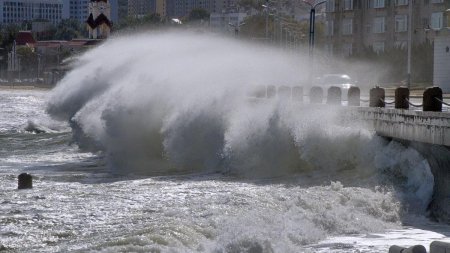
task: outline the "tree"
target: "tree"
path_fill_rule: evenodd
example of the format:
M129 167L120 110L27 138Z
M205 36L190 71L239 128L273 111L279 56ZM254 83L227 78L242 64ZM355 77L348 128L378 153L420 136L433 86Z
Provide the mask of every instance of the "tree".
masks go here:
M190 13L189 14L189 21L204 20L209 20L210 15L208 11L204 9L200 8L195 8L197 9L192 9Z
M85 24L81 24L78 20L74 19L65 19L67 20L62 20L56 27L55 34L54 32L53 39L60 40L71 40L75 38L87 37L87 30L84 25Z
M38 61L36 53L30 48L29 47L25 47L21 46L23 47L19 47L15 50L20 60L21 70L21 72L27 75L31 74L36 73L37 69L37 61Z
M128 16L123 20L116 26L114 28L115 31L125 30L127 29L148 28L154 28L158 27L163 24L164 24L164 21L159 14L155 13L151 13L146 15L142 17L138 17Z
M247 10L252 9L252 8L258 10L262 10L262 5L267 3L263 0L239 0L238 3L239 6L242 7Z

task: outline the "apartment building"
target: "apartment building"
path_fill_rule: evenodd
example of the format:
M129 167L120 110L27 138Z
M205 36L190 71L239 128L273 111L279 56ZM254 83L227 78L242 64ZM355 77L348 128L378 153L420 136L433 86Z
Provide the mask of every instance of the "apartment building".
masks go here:
M166 17L166 0L128 0L128 16L133 17L139 18L150 14L154 14L154 13L158 14L162 17Z
M151 13L153 13L156 8L156 1L154 0L128 0L128 16L137 18L142 17Z
M423 43L426 41L433 41L446 26L448 15L445 11L450 8L450 0L328 0L326 4L326 48L331 55L342 55L346 56L370 47L377 52L382 52L389 48L398 47L406 47L408 42L409 35L409 23L410 15L412 18L412 45ZM408 7L412 1L412 9Z
M88 8L89 4L89 0L63 0L63 16L64 16L71 19L75 19L81 22L85 22L87 20L89 13Z
M220 1L212 0L167 0L167 15L170 17L178 17L176 18L188 16L191 11L191 10L199 8L204 9L211 13L216 12L219 10L217 5L216 4Z
M62 0L2 0L0 3L0 23L20 23L24 21L41 20L47 20L52 23L55 24L59 23L64 17L62 12L63 6Z
M63 19L75 19L82 23L86 22L88 18L89 14L89 4L92 0L62 0L63 2ZM118 0L110 0L111 10L111 19L114 23L118 21Z

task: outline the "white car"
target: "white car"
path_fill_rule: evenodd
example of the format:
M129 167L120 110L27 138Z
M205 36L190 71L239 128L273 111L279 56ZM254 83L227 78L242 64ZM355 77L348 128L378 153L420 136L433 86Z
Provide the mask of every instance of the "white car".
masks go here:
M342 99L345 100L347 99L347 96L349 88L354 85L354 80L353 82L349 75L344 74L327 74L322 76L319 80L319 84L323 87L324 91L324 96L326 96L328 89L332 86L336 86L341 88L342 95Z

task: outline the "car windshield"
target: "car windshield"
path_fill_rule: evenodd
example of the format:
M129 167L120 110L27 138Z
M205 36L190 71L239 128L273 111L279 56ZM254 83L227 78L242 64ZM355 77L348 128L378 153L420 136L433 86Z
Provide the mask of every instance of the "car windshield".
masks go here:
M327 75L322 78L322 83L325 84L346 84L351 82L351 78L349 76L345 75Z

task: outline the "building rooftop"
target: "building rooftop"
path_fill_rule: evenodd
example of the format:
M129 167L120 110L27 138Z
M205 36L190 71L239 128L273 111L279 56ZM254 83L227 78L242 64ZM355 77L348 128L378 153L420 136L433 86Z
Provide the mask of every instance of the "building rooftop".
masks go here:
M31 31L19 31L16 37L16 45L21 46L27 45L34 44L36 43L35 39L34 39Z

